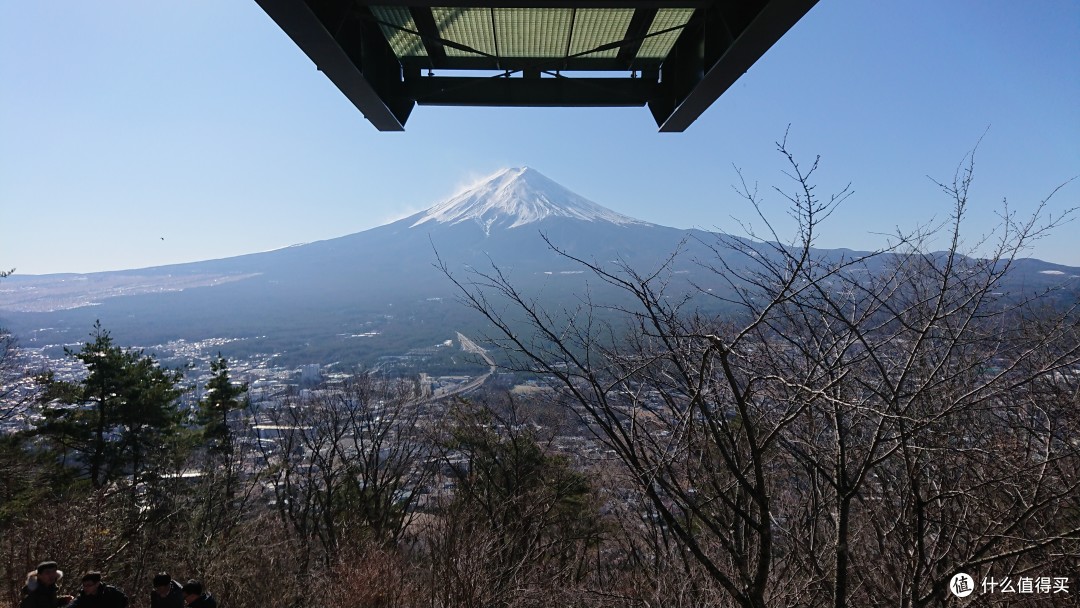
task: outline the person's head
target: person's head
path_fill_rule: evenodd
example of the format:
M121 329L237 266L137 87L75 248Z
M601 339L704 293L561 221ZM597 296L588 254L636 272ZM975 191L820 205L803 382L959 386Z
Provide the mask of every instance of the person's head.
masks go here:
M168 596L172 589L171 583L173 578L166 572L160 572L153 579L153 586L156 593L163 598Z
M186 604L190 604L202 596L203 592L203 587L202 583L194 579L190 579L183 585L182 590Z
M100 572L93 571L85 574L82 578L82 588L84 594L91 595L98 595L101 585L102 576Z
M40 583L47 586L55 585L62 575L58 569L58 564L54 561L46 561L40 563L37 568L37 578Z

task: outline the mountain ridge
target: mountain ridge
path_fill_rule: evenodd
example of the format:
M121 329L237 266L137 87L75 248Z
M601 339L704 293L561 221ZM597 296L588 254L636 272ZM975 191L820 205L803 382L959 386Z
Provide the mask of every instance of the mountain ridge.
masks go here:
M12 276L0 283L0 324L41 344L79 343L96 319L122 340L135 344L161 344L177 338L198 339L228 335L253 337L246 348L267 352L288 352L295 361L320 361L328 357L369 362L373 356L454 338L447 331L483 332L484 323L464 308L447 305L459 294L438 266L437 259L457 276L495 265L510 275L517 285L557 307L579 305L583 297L604 297L607 287L570 260L553 251L544 237L569 255L605 266L615 261L648 275L679 249L682 253L670 269L679 288L723 289L728 287L695 261L715 260L716 233L678 229L633 219L585 199L530 168L503 169L473 187L427 209L388 224L336 238L228 258L123 271L83 274ZM1022 264L1024 287L1050 286L1079 273L1078 269L1033 260ZM831 259L858 254L843 250L817 250L815 254ZM358 341L341 336L371 336Z

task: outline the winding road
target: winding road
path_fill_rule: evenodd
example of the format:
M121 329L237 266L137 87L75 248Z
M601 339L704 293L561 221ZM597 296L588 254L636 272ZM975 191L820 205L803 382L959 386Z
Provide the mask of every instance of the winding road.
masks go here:
M487 373L474 379L463 385L458 386L442 391L435 392L431 397L438 399L466 393L479 387L491 377L496 372L496 364L489 354L481 347L460 332L456 332L457 337L461 345L463 351L479 355L488 364L489 368Z

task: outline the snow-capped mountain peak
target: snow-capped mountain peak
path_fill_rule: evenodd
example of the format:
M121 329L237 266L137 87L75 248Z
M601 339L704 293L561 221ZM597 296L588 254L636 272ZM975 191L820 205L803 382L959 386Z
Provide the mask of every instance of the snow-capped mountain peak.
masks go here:
M468 221L477 222L488 234L493 227L514 228L549 218L568 218L592 222L607 222L619 225L648 225L647 223L612 211L578 195L529 167L502 169L480 183L417 215L410 227L416 227L429 222L452 225Z

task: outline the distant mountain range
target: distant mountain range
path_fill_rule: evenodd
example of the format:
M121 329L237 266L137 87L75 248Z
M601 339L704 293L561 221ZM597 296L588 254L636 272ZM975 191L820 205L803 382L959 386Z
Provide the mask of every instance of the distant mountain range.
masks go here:
M683 252L675 263L674 276L708 289L710 277L694 262L716 255L705 245L716 242L716 236L699 230L681 230L636 220L589 201L530 168L504 169L472 188L426 210L390 224L343 237L254 254L201 262L105 273L11 276L0 283L0 322L16 333L25 346L83 342L97 318L121 343L151 345L178 339L243 338L225 349L228 356L273 352L292 362L370 362L376 357L453 338L456 331L482 333L482 320L455 301L457 295L450 281L435 267L436 253L457 276L496 264L524 289L554 306L571 306L584 295L603 288L577 265L551 252L541 233L569 254L605 265L617 261L642 270L655 269L679 247ZM1050 285L1080 274L1080 269L1025 259L1016 268L1015 279L1029 289ZM821 251L827 257L853 254L848 250Z

